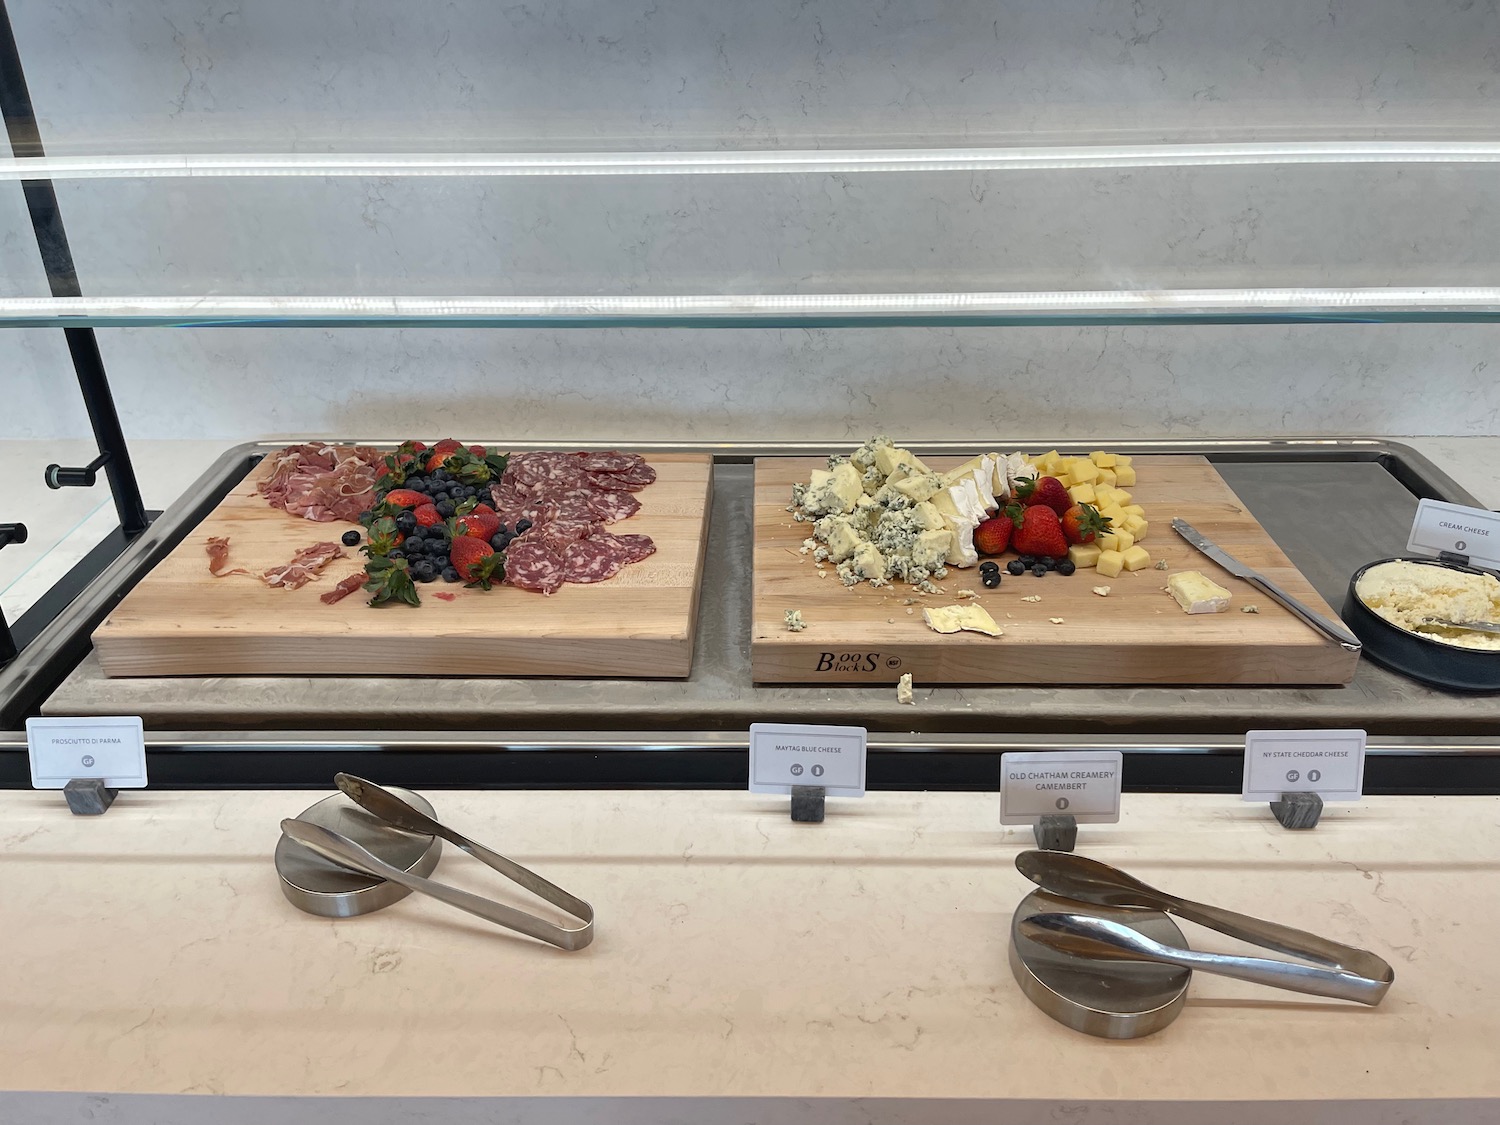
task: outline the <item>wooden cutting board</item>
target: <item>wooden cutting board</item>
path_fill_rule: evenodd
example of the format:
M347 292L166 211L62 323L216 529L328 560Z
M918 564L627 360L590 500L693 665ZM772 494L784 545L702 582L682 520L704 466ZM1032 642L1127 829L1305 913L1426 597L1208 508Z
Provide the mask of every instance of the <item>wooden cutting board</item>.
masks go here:
M1146 511L1151 533L1143 544L1155 560L1167 560L1168 573L1152 568L1107 579L1088 568L1068 577L1005 574L998 590L983 588L976 568L951 569L941 595L920 596L903 582L886 588L842 587L832 565L821 578L810 555L799 551L812 529L786 512L793 482L806 481L823 460L762 457L756 464L752 663L756 682L839 684L893 682L909 671L916 683L1067 684L1348 684L1359 657L1325 638L1257 589L1229 575L1170 531L1170 519L1182 517L1239 560L1263 573L1316 612L1338 619L1204 458L1195 456L1136 457L1138 484L1129 490ZM939 634L923 623L922 607L960 604L959 589L971 589L1006 634L998 639L975 633ZM1228 613L1187 616L1164 589L1170 571L1196 569L1233 592ZM799 609L808 627L798 634L786 629L784 615ZM958 466L962 458L929 461L938 471ZM1097 584L1111 587L1105 598L1091 592ZM1256 615L1239 612L1246 604L1258 607Z
M566 586L551 597L502 585L485 591L439 581L419 586L422 605L370 607L359 590L330 607L319 596L363 564L356 548L327 566L319 579L297 590L267 587L254 576L212 577L203 545L209 536L230 537L230 564L257 572L288 561L298 549L319 541L336 540L354 524L312 522L270 507L255 489L270 466L263 462L126 597L93 634L94 645L106 676L210 675L531 676L678 678L689 675L706 540L712 468L709 456L664 454L646 458L657 470L658 480L637 494L642 510L610 530L652 535L658 551L604 583Z

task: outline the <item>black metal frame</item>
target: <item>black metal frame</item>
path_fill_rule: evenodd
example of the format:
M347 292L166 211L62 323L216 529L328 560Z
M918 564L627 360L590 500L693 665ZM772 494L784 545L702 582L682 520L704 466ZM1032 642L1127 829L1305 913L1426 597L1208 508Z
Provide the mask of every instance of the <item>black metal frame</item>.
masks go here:
M322 749L244 746L231 751L185 747L148 750L149 771L153 790L325 789L339 770L379 779L382 783L420 789L744 789L748 779L748 760L744 748L553 750L467 749L458 735L448 749L402 747ZM1500 795L1500 755L1481 753L1443 755L1439 772L1430 751L1371 751L1366 758L1364 792L1371 795ZM1001 752L870 748L867 787L877 791L998 791ZM1220 749L1166 754L1146 748L1124 751L1124 789L1135 792L1239 793L1243 771L1242 752ZM26 754L19 751L0 754L0 788L25 788L30 784Z
M82 470L49 466L48 483L51 487L93 485L95 471L102 467L110 484L124 544L145 530L149 522L93 328L68 326L63 332L97 444L98 458ZM81 289L52 181L48 180L23 180L22 189L51 294L55 297L81 297ZM42 157L45 153L5 0L0 0L0 106L12 153L17 158ZM10 631L0 613L0 642L13 637L12 649L24 646L28 638L22 630ZM0 666L16 655L0 643Z

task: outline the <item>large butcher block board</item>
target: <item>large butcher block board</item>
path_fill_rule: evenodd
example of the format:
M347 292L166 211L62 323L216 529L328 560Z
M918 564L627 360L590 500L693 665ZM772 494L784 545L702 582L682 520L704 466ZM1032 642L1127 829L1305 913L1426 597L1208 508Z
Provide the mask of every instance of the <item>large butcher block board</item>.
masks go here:
M257 577L214 577L208 571L205 543L209 536L230 537L229 565L259 571L290 560L298 549L322 540L336 540L354 524L312 522L270 507L255 488L270 466L264 461L122 601L94 633L94 644L105 675L116 677L178 675L540 676L677 678L689 675L707 532L712 466L707 455L649 455L658 480L637 494L641 511L610 530L651 535L658 551L603 583L567 586L550 596L502 585L486 591L440 581L418 585L423 604L370 607L359 590L330 607L319 596L363 564L356 548L328 565L319 579L297 590L266 587Z
M1250 584L1233 577L1181 540L1169 527L1178 516L1310 607L1336 621L1337 617L1203 457L1166 455L1136 457L1138 484L1129 490L1146 511L1151 533L1142 545L1170 570L1150 568L1108 579L1087 568L1070 577L1005 574L998 590L983 588L976 568L955 568L938 584L946 594L921 596L904 582L882 588L842 586L832 565L821 578L810 555L799 550L813 529L786 511L793 482L805 481L824 460L761 458L756 465L752 667L757 683L893 683L905 672L920 684L1348 684L1359 658L1318 633ZM1005 633L998 639L976 633L938 634L923 623L922 607L960 604L960 589L971 589ZM1164 589L1170 572L1194 568L1232 591L1231 609L1221 614L1186 615ZM787 610L800 610L807 628L794 634L784 624ZM938 471L958 466L964 459L930 460ZM1105 598L1091 592L1096 584L1111 587ZM1239 612L1247 604L1259 608L1256 614Z

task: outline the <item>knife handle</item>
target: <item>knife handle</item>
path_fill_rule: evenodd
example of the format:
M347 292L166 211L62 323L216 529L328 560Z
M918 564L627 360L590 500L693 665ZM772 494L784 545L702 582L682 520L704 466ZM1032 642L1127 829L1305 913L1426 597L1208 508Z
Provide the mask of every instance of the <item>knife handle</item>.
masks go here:
M1313 611L1273 582L1261 575L1246 575L1244 579L1255 585L1311 626L1337 642L1347 651L1358 652L1362 650L1362 642L1349 630L1341 624L1330 621Z

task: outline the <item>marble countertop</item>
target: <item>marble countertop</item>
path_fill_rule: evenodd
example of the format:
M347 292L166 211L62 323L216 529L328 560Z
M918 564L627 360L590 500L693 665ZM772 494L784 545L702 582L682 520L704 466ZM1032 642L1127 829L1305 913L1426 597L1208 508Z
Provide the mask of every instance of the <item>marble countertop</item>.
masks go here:
M103 818L72 818L57 793L0 792L0 896L13 923L0 931L7 983L0 1015L0 1091L315 1097L600 1098L963 1099L1038 1110L1030 1119L1122 1122L1166 1118L1089 1112L1084 1107L1172 1102L1238 1106L1233 1122L1323 1120L1288 1111L1293 1102L1364 1107L1348 1120L1393 1121L1382 1109L1424 1102L1420 1120L1493 1120L1499 1111L1500 967L1493 955L1500 872L1500 798L1383 797L1331 808L1313 832L1286 832L1259 806L1215 796L1127 795L1121 824L1081 828L1080 849L1176 893L1280 920L1371 949L1396 966L1396 984L1374 1010L1198 975L1180 1019L1155 1037L1127 1043L1094 1040L1053 1022L1023 998L1006 964L1010 912L1030 887L1012 867L1030 829L999 828L995 794L876 793L861 801L832 801L824 825L791 824L785 799L732 792L431 792L441 818L594 902L599 936L584 952L562 953L417 896L370 916L335 921L299 913L282 897L271 859L279 822L322 795L288 792L126 792ZM435 877L516 903L493 873L448 848ZM1185 924L1196 947L1233 951L1231 940Z
M92 489L47 490L41 478L47 463L82 464L94 456L93 443L81 440L58 442L16 440L0 444L0 477L13 482L0 520L26 522L31 535L27 544L0 549L0 606L12 623L116 525L114 508L104 480ZM131 443L132 458L148 509L165 509L234 442L145 440ZM1488 506L1500 509L1500 438L1407 437L1390 439L1407 444L1428 457Z

